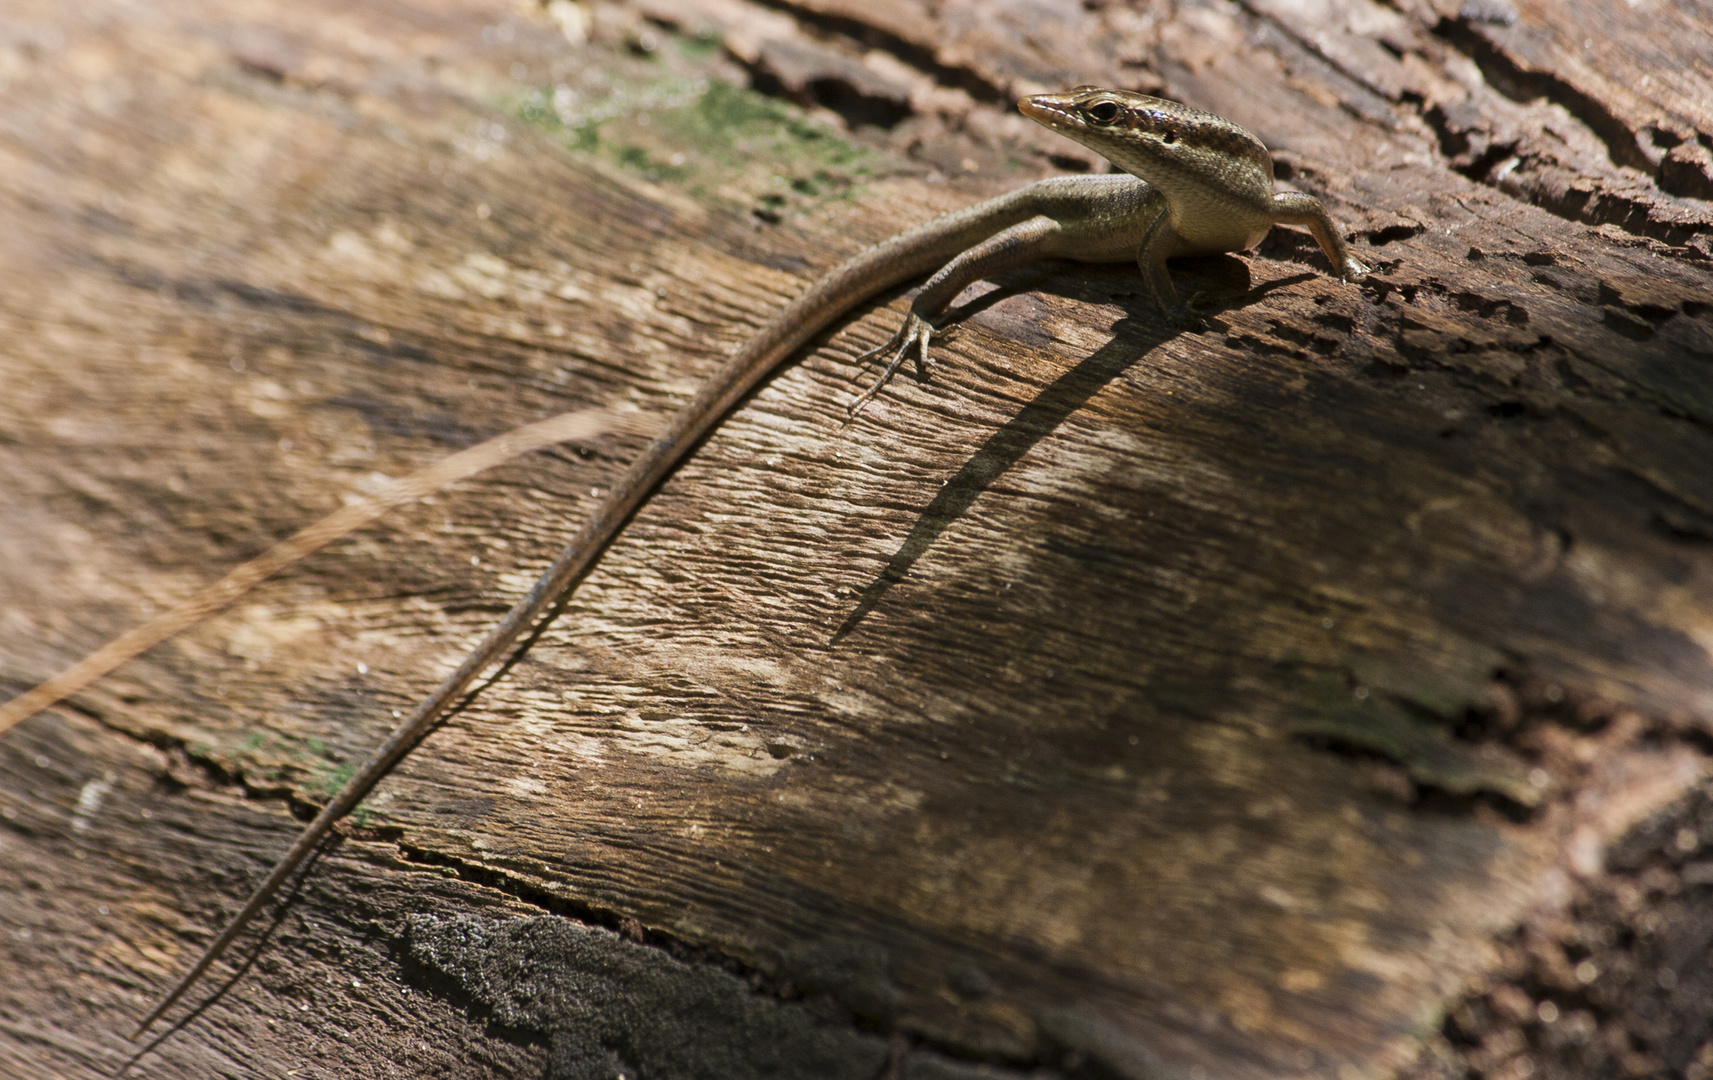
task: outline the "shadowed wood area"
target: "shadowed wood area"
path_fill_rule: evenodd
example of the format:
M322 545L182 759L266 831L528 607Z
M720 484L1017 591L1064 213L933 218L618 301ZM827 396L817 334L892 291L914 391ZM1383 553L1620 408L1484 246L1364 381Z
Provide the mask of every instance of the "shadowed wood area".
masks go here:
M14 0L0 20L0 688L16 695L318 518L488 437L575 409L633 418L460 481L319 552L79 695L0 736L0 1074L29 1076L850 1077L854 1079L1713 1076L1713 806L1713 105L1713 29L1697 4L1424 0L1167 4L774 0L412 4ZM1158 93L1232 117L1274 148L1279 183L1321 197L1375 275L1343 285L1307 234L1279 228L1254 252L1173 264L1206 327L1166 328L1132 267L1039 266L967 295L927 382L902 376L853 424L844 409L872 375L853 361L897 326L901 298L857 312L757 392L670 478L553 622L385 780L299 882L144 1044L122 1037L244 899L299 826L520 593L668 414L768 315L865 243L1043 175L1098 163L1009 110L1018 94L1088 82Z

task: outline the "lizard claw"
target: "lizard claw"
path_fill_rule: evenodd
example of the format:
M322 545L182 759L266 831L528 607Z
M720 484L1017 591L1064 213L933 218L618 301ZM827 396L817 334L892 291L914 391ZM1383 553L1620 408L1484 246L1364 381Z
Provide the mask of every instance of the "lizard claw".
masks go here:
M918 369L924 376L932 364L929 354L929 346L934 330L932 324L914 312L907 315L904 323L888 342L867 351L856 359L859 364L865 363L870 357L891 352L891 358L877 380L848 407L848 416L853 419L886 385L915 345L918 352Z
M1178 303L1163 308L1163 314L1168 325L1174 328L1184 330L1198 330L1207 328L1207 323L1202 311L1197 303L1205 298L1206 293L1197 293L1186 303Z
M1191 296L1184 306L1184 311L1194 322L1199 327L1205 327L1208 308L1207 302L1208 294L1204 291L1198 291Z

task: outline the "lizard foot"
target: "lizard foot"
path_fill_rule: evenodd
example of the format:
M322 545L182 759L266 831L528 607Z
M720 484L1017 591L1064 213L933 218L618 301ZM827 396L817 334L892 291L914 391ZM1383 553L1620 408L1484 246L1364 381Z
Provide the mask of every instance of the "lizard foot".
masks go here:
M1347 256L1344 266L1338 268L1339 276L1345 282L1359 282L1365 279L1372 269L1352 256Z
M891 358L877 380L848 407L848 416L853 419L886 385L915 345L918 353L918 370L925 375L932 363L929 354L929 344L934 331L932 324L914 312L907 315L904 323L888 342L864 353L856 359L860 366L873 356L891 353Z
M1196 293L1188 303L1177 303L1163 309L1163 315L1168 326L1181 330L1205 330L1208 324L1199 303L1205 297L1205 293Z

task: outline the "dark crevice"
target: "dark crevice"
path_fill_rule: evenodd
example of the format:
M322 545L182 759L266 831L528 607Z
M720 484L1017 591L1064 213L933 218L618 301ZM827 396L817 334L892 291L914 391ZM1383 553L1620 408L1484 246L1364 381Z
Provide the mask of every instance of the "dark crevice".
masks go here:
M917 1053L976 1063L997 1071L1031 1070L1028 1075L1050 1080L1121 1080L1120 1075L1071 1047L1045 1045L1034 1061L1022 1063L981 1057L967 1058L968 1049L900 1032L892 1018L863 1014L824 990L800 986L789 978L777 978L720 950L688 943L667 932L646 927L636 918L552 893L494 867L480 865L408 843L398 843L399 854L406 862L450 870L462 881L501 892L543 912L614 932L633 944L658 950L683 964L714 967L741 980L753 993L786 1005L813 1006L823 1014L827 1004L835 1004L853 1030L893 1038L899 1045L902 1058ZM487 1011L462 987L442 974L412 963L410 970L436 991L446 990L448 999L468 1005L474 1012L486 1017ZM501 1034L514 1041L530 1034L509 1028Z
M856 58L837 48L789 41L764 43L753 60L734 55L734 59L750 73L752 89L767 96L786 99L800 106L824 108L839 114L849 128L871 126L889 130L913 114L907 87L872 73Z
M1366 238L1371 245L1377 247L1410 239L1425 231L1425 226L1417 224L1399 224L1390 226L1368 233Z
M1552 73L1524 70L1463 18L1443 18L1431 29L1434 34L1449 43L1476 63L1487 82L1503 95L1523 104L1542 98L1563 107L1595 133L1605 143L1613 163L1652 173L1653 164L1642 150L1635 133L1602 103Z
M1613 225L1629 234L1659 241L1669 246L1669 254L1703 260L1709 258L1706 253L1691 245L1690 241L1697 236L1713 233L1713 225L1703 222L1675 222L1656 219L1652 212L1655 208L1647 202L1609 191L1568 186L1561 192L1553 190L1549 185L1516 184L1508 194L1526 196L1526 201L1563 219L1589 225Z
M1412 697L1369 688L1349 669L1320 669L1356 699L1350 708L1335 706L1295 722L1292 735L1298 741L1347 760L1365 770L1369 789L1423 812L1456 816L1488 812L1520 825L1535 821L1547 808L1574 799L1588 760L1569 745L1579 739L1600 739L1609 753L1615 743L1687 744L1700 748L1688 725L1646 720L1622 703L1564 685L1533 670L1526 658L1514 657L1492 670L1479 698L1445 714ZM1557 528L1565 553L1575 546L1574 536Z
M932 76L941 84L964 90L977 101L992 104L1009 104L1008 90L991 82L971 68L943 64L932 49L855 18L800 6L787 0L755 0L760 6L783 12L805 26L853 40L866 47L882 49L909 65Z
M1306 39L1268 14L1240 1L1241 7L1253 20L1267 31L1287 41L1298 50L1347 83L1348 87L1369 98L1369 103L1391 105L1393 101L1359 73L1351 71L1324 51L1312 39ZM1340 95L1340 103L1345 110L1361 119L1381 122L1383 126L1392 126L1384 107L1365 109L1346 95Z
M1675 255L1702 260L1709 255L1690 243L1696 236L1713 232L1705 222L1659 220L1653 203L1599 186L1585 187L1572 180L1559 184L1551 175L1535 180L1536 164L1573 175L1575 170L1553 159L1536 163L1515 139L1491 139L1485 115L1472 105L1426 104L1406 93L1403 102L1412 105L1439 140L1439 151L1453 170L1476 182L1571 221L1594 225L1614 225L1629 233L1670 244ZM1550 73L1523 70L1477 30L1469 17L1442 18L1431 31L1475 62L1490 86L1507 98L1524 104L1543 99L1562 107L1600 139L1614 164L1635 168L1651 177L1663 194L1667 187L1659 182L1659 169L1641 146L1640 136L1597 100Z
M761 94L788 100L802 107L821 107L837 113L849 127L868 126L890 129L911 115L908 101L893 96L872 94L855 81L830 74L805 80L802 92L792 92L782 79L764 64L745 65L751 76L751 87ZM757 211L757 216L770 223L777 223L781 216L774 210Z
M1454 791L1414 774L1409 766L1393 756L1357 740L1333 735L1315 733L1296 736L1301 743L1318 751L1358 764L1381 764L1392 767L1396 774L1385 786L1403 802L1416 811L1450 817L1468 817L1476 813L1477 807L1484 807L1513 823L1522 824L1533 820L1536 810L1496 792L1484 790L1472 792Z
M1683 512L1677 508L1660 508L1649 518L1649 525L1653 530L1669 539L1680 543L1698 546L1713 546L1713 520L1704 514Z
M1674 246L1676 253L1704 257L1688 244L1693 237L1713 231L1713 227L1703 223L1655 219L1653 204L1597 186L1554 185L1550 172L1568 173L1568 167L1557 161L1543 160L1524 150L1516 140L1487 140L1484 128L1485 118L1473 109L1458 109L1436 104L1420 114L1438 136L1440 152L1453 170L1479 184L1535 206L1564 219L1590 225L1614 225L1633 235L1646 237ZM1537 176L1542 165L1547 166L1548 177Z
M666 932L645 927L636 918L552 893L496 868L473 863L402 841L397 848L406 862L452 870L459 879L501 892L544 912L613 931L633 943L656 948L685 963L715 966L745 981L756 992L783 1002L803 1001L807 994L788 979L776 979L726 953L706 947L693 945Z
M1468 178L1491 187L1494 173L1500 164L1515 154L1518 144L1514 141L1494 140L1478 148L1470 137L1471 131L1475 129L1470 117L1459 115L1438 103L1420 113L1438 137L1441 152L1447 159L1453 169Z
M1667 243L1675 256L1706 260L1709 253L1691 243L1698 236L1713 232L1713 225L1700 221L1663 220L1654 214L1661 207L1591 180L1585 182L1574 167L1549 157L1542 161L1512 140L1487 140L1486 118L1473 106L1436 105L1420 113L1440 139L1440 149L1455 170L1473 180L1570 221L1594 225L1613 225L1628 233ZM1660 181L1659 169L1643 148L1640 136L1600 102L1552 73L1523 69L1464 19L1441 18L1432 32L1475 62L1488 83L1501 95L1525 105L1541 99L1562 107L1601 140L1613 164L1646 173L1663 196L1669 194Z
M1423 813L1454 817L1470 817L1477 814L1477 808L1484 808L1514 825L1527 824L1535 818L1534 810L1499 794L1485 791L1471 794L1453 792L1433 785L1424 785L1417 783L1418 793L1414 808Z
M1469 138L1483 127L1485 118L1469 108L1462 118L1439 104L1427 109L1420 95L1403 90L1393 98L1269 16L1245 6L1244 11L1262 31L1259 42L1289 60L1291 54L1312 60L1339 89L1340 104L1356 118L1395 128L1385 109L1369 110L1369 102L1411 106L1439 136L1441 152L1453 170L1483 185L1570 221L1594 225L1613 225L1629 233L1669 244L1668 255L1700 262L1713 258L1713 253L1694 243L1697 237L1713 233L1713 223L1659 220L1652 203L1600 187L1586 188L1574 181L1555 185L1556 176L1531 184L1527 166L1498 175L1507 162L1515 162L1519 147L1515 141ZM1641 149L1637 135L1599 102L1552 75L1522 71L1471 27L1471 23L1494 20L1472 16L1458 19L1442 18L1432 31L1471 57L1498 92L1521 103L1543 98L1561 106L1602 140L1613 162L1634 167L1653 177L1659 190L1656 166ZM1575 171L1559 162L1546 162L1569 175Z

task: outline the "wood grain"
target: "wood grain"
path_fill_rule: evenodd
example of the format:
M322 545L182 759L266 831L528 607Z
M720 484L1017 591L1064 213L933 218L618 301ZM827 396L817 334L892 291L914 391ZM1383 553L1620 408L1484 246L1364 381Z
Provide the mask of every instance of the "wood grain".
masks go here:
M7 9L0 435L0 678L18 692L352 497L514 426L583 407L667 413L730 348L822 269L910 223L1081 159L1003 108L1030 88L1099 81L1157 90L1235 118L1278 149L1280 179L1322 197L1380 271L1361 288L1335 282L1308 236L1279 230L1255 253L1175 265L1178 286L1211 312L1205 331L1170 333L1124 269L1039 268L970 300L928 383L902 380L848 427L854 356L890 332L895 311L864 311L751 398L665 486L550 627L384 783L210 1004L133 1060L126 1075L831 1075L932 1077L1383 1076L1411 1066L1451 1005L1498 966L1514 928L1560 913L1632 827L1668 816L1704 778L1713 719L1713 271L1713 209L1666 178L1669 155L1711 140L1694 35L1611 16L1606 60L1575 60L1572 26L1601 19L1593 6L1521 5L1478 18L1424 4L748 4L693 0L593 7L590 40L567 40L568 15L499 6L203 3ZM26 1074L105 1075L135 1052L119 1035L244 895L305 813L520 591L643 439L620 431L508 463L332 548L0 742L0 949L0 1065ZM796 96L834 134L808 135L759 97L719 98L722 77ZM1681 58L1659 87L1625 75L1659 51ZM753 121L725 137L706 100Z

